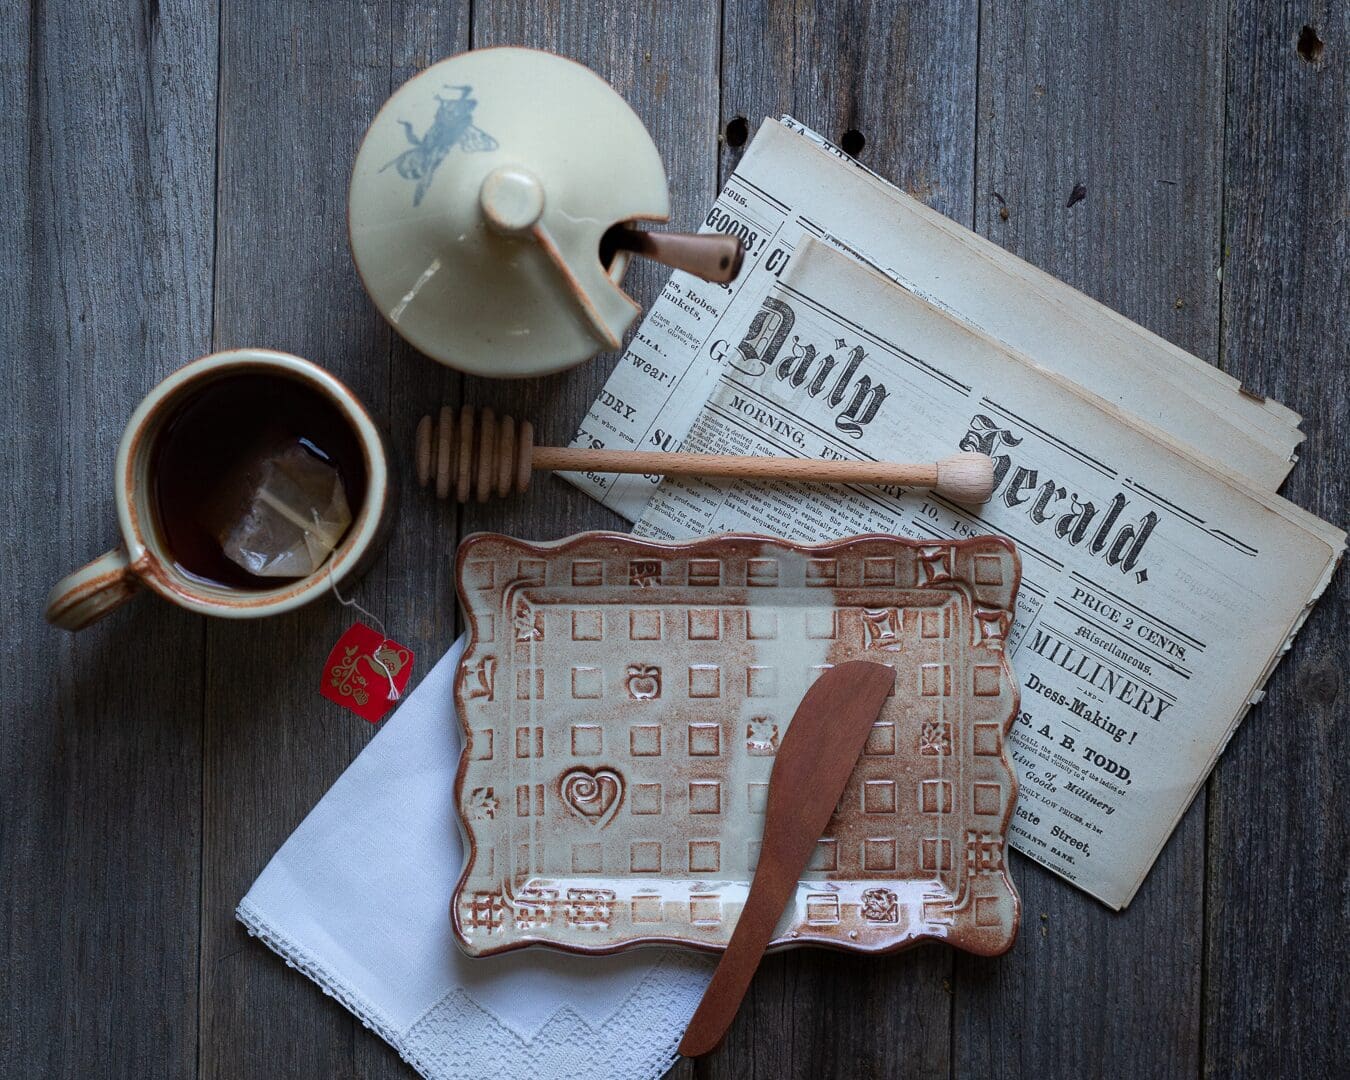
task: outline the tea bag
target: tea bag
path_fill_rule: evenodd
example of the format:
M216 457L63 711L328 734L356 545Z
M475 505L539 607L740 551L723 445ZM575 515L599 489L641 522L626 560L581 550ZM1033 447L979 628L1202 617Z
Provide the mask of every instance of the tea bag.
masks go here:
M219 499L213 499L208 526L219 541L226 557L255 576L294 578L307 576L319 569L343 537L352 519L341 476L333 466L308 449L301 440L289 437L264 443L223 483Z

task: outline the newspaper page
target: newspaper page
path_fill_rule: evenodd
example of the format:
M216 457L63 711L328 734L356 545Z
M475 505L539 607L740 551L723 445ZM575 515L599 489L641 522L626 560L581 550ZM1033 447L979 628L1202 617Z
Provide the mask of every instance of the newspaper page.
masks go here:
M736 341L803 237L818 237L849 251L912 291L1158 427L1241 476L1273 491L1287 474L1300 432L1238 391L1231 377L1172 347L890 186L794 122L766 121L704 221L702 229L738 234L748 248L745 268L732 286L714 285L677 271L669 280L577 432L573 446L676 451L719 376L729 341ZM567 478L630 520L638 518L659 477L627 477L590 473Z
M1345 535L1321 522L1320 536L1280 509L1283 500L1249 490L1157 440L1113 406L997 343L835 250L808 239L795 253L736 340L692 426L685 448L700 452L882 460L932 460L960 448L991 455L997 479L994 497L978 510L957 506L931 494L901 489L671 479L660 484L634 532L667 539L727 531L766 533L806 541L877 531L918 538L959 538L991 532L1013 539L1022 555L1023 583L1007 646L1023 692L1010 746L1022 781L1010 838L1015 847L1117 910L1126 906L1335 566Z

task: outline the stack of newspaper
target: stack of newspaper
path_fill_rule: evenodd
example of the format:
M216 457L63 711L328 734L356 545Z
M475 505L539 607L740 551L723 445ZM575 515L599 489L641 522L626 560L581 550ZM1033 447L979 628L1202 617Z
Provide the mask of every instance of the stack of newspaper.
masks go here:
M1300 417L1284 405L1246 393L1237 381L905 195L796 122L766 120L709 214L704 229L739 234L747 248L746 269L730 288L673 275L577 433L574 446L883 460L931 460L960 447L992 456L997 482L993 500L976 510L903 490L575 474L569 479L632 521L639 535L671 539L723 531L758 532L811 541L864 532L947 539L994 532L1017 542L1025 580L1008 646L1023 692L1011 745L1023 785L1010 836L1015 847L1116 909L1128 905L1180 817L1336 568L1346 534L1274 494L1296 460Z

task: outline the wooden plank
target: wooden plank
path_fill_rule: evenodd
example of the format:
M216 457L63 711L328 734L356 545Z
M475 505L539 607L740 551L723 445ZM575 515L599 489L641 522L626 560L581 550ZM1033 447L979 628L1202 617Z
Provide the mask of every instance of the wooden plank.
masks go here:
M349 256L345 220L347 181L358 144L376 110L412 69L464 43L468 21L460 7L364 2L318 5L295 2L226 5L222 8L219 202L216 344L221 348L256 343L298 353L322 364L349 384L391 432L391 459L406 489L412 414L438 397L438 375L391 341L391 334L362 291ZM339 634L358 617L327 600L288 616L249 625L212 623L207 639L201 1076L319 1075L406 1076L406 1065L344 1010L246 935L233 916L234 907L267 861L374 733L374 728L317 696L323 661ZM446 566L454 523L409 498L386 553L348 594L385 621L387 631L416 651L418 680L453 639Z
M976 171L976 228L1009 249L1203 358L1217 354L1218 295L1214 272L1218 249L1222 124L1222 9L1217 0L1180 10L1140 2L1072 9L1051 2L1017 3L992 0L981 11L978 163ZM961 1073L1140 1076L1194 1075L1199 1067L1204 795L1190 809L1130 909L1119 916L1019 856L1013 868L1025 905L1022 937L1009 957L992 962L961 958L956 963L956 1039Z
M1217 354L1219 212L1223 99L1223 10L1219 0L1169 10L1143 0L1083 12L1047 2L1025 4L988 0L982 13L977 228L990 238L1181 347L1211 361ZM1081 183L1083 198L1066 207Z
M417 420L445 403L458 404L462 377L420 355L389 329L368 299L363 298L362 315L389 341L387 428L391 460L398 471L402 492L398 518L383 561L383 584L389 631L415 652L415 681L428 673L458 635L458 610L454 599L453 558L458 526L458 506L438 502L416 487L411 449ZM469 2L428 4L415 0L397 0L392 4L390 93L426 66L468 47ZM353 1075L360 1077L408 1077L412 1073L380 1038L353 1025Z
M1205 940L1204 1073L1215 1077L1330 1076L1344 1072L1350 1028L1345 1007L1350 991L1345 904L1345 838L1350 832L1350 762L1345 755L1347 575L1343 565L1268 685L1266 699L1240 727L1209 785L1209 838ZM1350 136L1345 123L1350 66L1350 6L1307 2L1285 5L1232 5L1229 11L1221 352L1223 367L1303 412L1309 439L1284 491L1295 502L1344 527L1350 499L1350 354L1344 342L1350 307L1345 271L1350 262Z
M787 113L842 146L849 131L863 136L858 159L924 202L968 226L972 224L978 0L908 3L855 0L833 5L784 4L763 0L727 0L724 16L722 72L722 127L741 117L747 121L752 136L762 119ZM741 151L729 144L723 158L723 177L733 170Z
M200 628L195 618L148 597L75 638L40 621L46 591L62 575L117 543L111 480L117 443L133 407L158 379L209 345L216 12L212 3L183 0L149 11L119 3L8 6L0 48L0 151L7 180L0 238L0 355L4 356L3 548L0 689L0 923L5 927L0 1072L12 1076L185 1075L195 1067L200 815Z
M863 136L860 159L922 200L969 226L973 204L977 3L783 5L754 0L729 0L724 9L721 116L724 126L743 116L752 134L762 117L789 113L837 143L851 130ZM773 1077L837 1075L855 1070L866 1075L947 1077L951 1064L951 952L927 947L888 958L844 958L822 950L801 950L769 958L762 967L724 1046L699 1065L700 1074ZM722 161L723 177L733 169L742 151L729 145Z

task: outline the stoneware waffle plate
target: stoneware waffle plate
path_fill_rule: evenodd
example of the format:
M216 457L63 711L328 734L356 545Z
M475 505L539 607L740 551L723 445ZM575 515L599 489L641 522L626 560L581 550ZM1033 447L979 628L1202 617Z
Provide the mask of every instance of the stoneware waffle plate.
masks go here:
M934 938L985 956L1004 952L1014 940L1021 907L1006 870L1005 837L1018 786L1004 743L1019 702L1005 650L1021 568L1013 545L995 537L932 544L873 534L809 547L757 536L725 535L683 543L656 543L618 534L592 533L542 545L485 533L468 538L458 549L457 584L471 636L454 688L465 739L455 793L469 857L451 901L457 941L472 956L540 944L591 954L647 943L724 949L744 901L757 859L773 755L806 688L824 669L848 659L874 660L896 667L895 691L880 714L834 816L776 930L774 946L821 945L882 953Z

